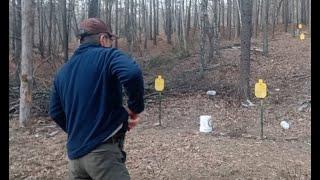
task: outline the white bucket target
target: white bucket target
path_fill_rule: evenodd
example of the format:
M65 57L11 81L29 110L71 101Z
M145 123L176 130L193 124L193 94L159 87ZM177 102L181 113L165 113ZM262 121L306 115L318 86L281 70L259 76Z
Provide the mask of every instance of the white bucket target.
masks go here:
M212 132L212 117L208 115L204 115L200 116L200 126L199 130L200 132L204 132L207 133Z

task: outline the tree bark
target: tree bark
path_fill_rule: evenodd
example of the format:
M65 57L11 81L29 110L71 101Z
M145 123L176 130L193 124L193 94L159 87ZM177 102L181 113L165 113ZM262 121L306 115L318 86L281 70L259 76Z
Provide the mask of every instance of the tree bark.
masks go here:
M201 30L201 34L200 51L200 76L203 77L204 75L205 57L205 46L206 40L205 36L206 32L206 28L205 19L207 18L208 14L207 12L208 0L202 0L201 3L201 14L200 21L201 27L200 25Z
M11 13L10 18L12 18L8 21L10 21L10 36L12 37L10 42L11 44L10 50L10 54L14 56L15 55L14 51L15 53L15 45L17 36L16 29L17 29L16 24L17 19L16 16L17 16L16 12L17 12L16 8L16 4L15 0L12 0L11 3ZM14 60L16 64L17 65L16 61L14 58Z
M153 45L157 45L157 21L156 16L157 18L156 13L156 2L157 1L153 0L153 15L154 13L153 18L153 23L154 27L153 30L154 28L153 35Z
M48 53L47 53L50 58L52 51L51 53L52 37L51 31L52 29L52 24L53 8L53 4L52 0L50 0L49 3L49 20L48 35Z
M231 40L231 18L232 4L231 0L227 0L227 39L230 40Z
M19 75L21 71L21 65L20 67L21 59L21 51L22 47L21 36L22 22L21 13L22 9L21 4L21 0L17 0L17 10L16 8L17 19L16 24L17 22L16 30L15 51L15 55L14 59L15 59L17 66L18 64L16 71L16 76L19 81L20 79L20 75Z
M198 9L197 4L198 0L195 0L194 3L194 22L193 20L194 24L193 25L194 29L197 29L198 25Z
M264 0L265 5L264 10L264 21L263 28L264 32L263 45L263 55L267 55L268 53L268 18L269 4L269 0Z
M284 12L284 31L287 32L288 32L288 14L289 16L288 9L288 0L284 0L284 5L283 6L284 10L283 8Z
M222 30L222 37L225 37L225 20L224 13L225 15L224 8L225 10L224 6L225 8L224 4L225 6L224 1L225 0L221 0L221 16Z
M115 32L117 35L118 31L118 25L119 17L118 19L119 13L118 14L119 8L118 7L119 3L118 0L115 1L115 6L116 10L115 8L116 13L115 28ZM116 39L115 42L115 48L118 48L118 39Z
M183 54L184 56L188 56L187 38L186 33L186 26L185 15L184 4L184 0L182 0L181 9L180 7L182 14L181 12L181 17L182 31L183 47Z
M67 7L66 0L61 0L62 14L62 22L63 20L62 24L63 38L63 50L64 54L63 56L64 62L67 62L68 60L68 36L67 19Z
M21 33L22 45L22 49L21 70L21 74L20 97L20 109L19 118L20 126L24 127L27 126L30 119L31 114L32 98L32 85L33 79L32 75L33 69L33 56L32 47L33 43L32 36L29 35L33 33L34 23L33 19L34 17L34 11L33 6L34 8L33 0L22 0L22 29Z
M272 30L272 38L274 38L275 27L276 21L278 18L278 16L280 12L281 7L283 0L280 0L279 4L275 10L274 15L275 13L274 19L273 17Z
M305 6L306 0L301 0L301 23L303 24L307 24L306 17L306 4Z
M143 21L144 37L144 49L147 49L147 42L148 38L147 31L147 10L146 12L147 8L146 6L145 0L142 0L143 6Z
M256 3L256 12L255 16L256 14L255 21L255 37L256 39L258 35L259 25L259 19L260 5L260 0L257 0Z
M251 92L249 83L250 79L250 56L251 36L252 15L252 0L241 0L241 6L240 4L241 12L242 25L241 34L241 49L240 70L240 84L239 88L240 92L240 96L245 100L250 100L250 92Z
M186 29L187 33L187 37L189 38L189 34L191 26L190 23L191 25L191 0L189 0L188 12L187 17L187 31Z
M166 26L165 31L167 38L167 42L168 44L172 44L171 39L172 31L172 27L171 12L172 11L171 8L171 0L167 0L165 1L166 5Z
M152 28L152 24L153 26L152 21L153 17L152 14L153 16L152 9L152 0L150 0L149 3L149 10L150 8L149 13L149 37L151 41L153 38L153 36L152 31L153 31Z
M90 0L89 2L89 6L88 17L90 18L94 17L98 17L99 19L100 15L99 2L98 0Z
M308 22L309 26L309 31L310 37L311 39L311 0L309 0L309 9L308 13L309 19L308 18L309 22L309 24Z

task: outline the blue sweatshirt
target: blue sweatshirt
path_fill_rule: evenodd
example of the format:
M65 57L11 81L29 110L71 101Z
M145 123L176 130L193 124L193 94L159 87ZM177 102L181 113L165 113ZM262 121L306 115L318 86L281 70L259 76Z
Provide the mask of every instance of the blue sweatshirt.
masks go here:
M128 112L124 109L122 99L122 85L128 97L128 108L137 114L144 110L144 102L143 98L144 90L142 73L137 63L119 50L115 48L104 48L98 45L90 44L82 44L75 52L68 62L64 64L55 76L53 84L50 104L49 113L53 120L68 134L67 147L68 155L69 159L75 159L85 155L94 149L99 145L122 123L127 127L128 122Z

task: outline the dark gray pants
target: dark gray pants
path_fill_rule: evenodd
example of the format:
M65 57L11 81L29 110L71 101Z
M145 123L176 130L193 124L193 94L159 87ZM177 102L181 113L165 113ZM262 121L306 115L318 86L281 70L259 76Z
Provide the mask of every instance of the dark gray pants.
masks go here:
M69 180L79 180L83 179L83 180L87 179L98 180L131 180L127 169L125 165L125 155L122 148L119 144L106 143L99 146L95 149L86 155L78 159L73 160L69 160Z

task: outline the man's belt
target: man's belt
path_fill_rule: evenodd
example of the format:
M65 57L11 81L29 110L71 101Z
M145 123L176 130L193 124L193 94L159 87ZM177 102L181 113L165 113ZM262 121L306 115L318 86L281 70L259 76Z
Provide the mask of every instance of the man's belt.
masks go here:
M124 140L125 134L123 133L116 133L116 134L105 141L102 143L108 143L115 144L119 143L119 142Z

